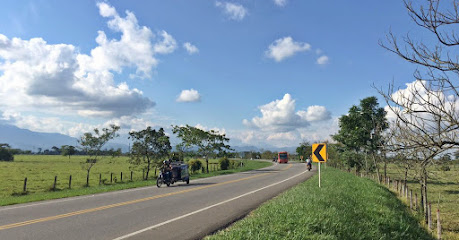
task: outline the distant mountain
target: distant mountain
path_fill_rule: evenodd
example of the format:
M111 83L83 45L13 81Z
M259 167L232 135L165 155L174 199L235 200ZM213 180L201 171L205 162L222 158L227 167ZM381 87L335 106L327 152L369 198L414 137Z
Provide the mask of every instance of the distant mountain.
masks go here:
M57 133L46 133L34 132L26 129L22 129L12 125L0 124L0 143L7 143L13 148L18 148L23 150L27 150L38 151L38 148L47 149L51 149L51 147L55 146L59 147L63 145L70 145L77 146L77 139L69 136Z
M276 152L286 151L290 153L295 153L296 151L296 147L278 147L268 146L264 148L260 148L255 146L232 146L233 149L237 152L251 152L249 151L258 152L262 152L267 150L271 151Z
M0 124L0 143L8 143L13 148L18 148L24 150L38 151L38 147L43 149L41 150L50 149L54 146L59 147L63 145L69 145L78 146L77 138L75 138L65 135L57 133L46 133L34 132L26 129L22 129L12 125L4 124ZM282 148L278 147L268 146L262 148L254 146L230 146L237 152L261 152L267 150L277 152L282 151L286 151L291 153L295 153L297 147L286 147ZM108 149L112 148L116 149L121 148L123 152L129 152L129 147L127 139L124 142L122 137L109 142L103 149Z

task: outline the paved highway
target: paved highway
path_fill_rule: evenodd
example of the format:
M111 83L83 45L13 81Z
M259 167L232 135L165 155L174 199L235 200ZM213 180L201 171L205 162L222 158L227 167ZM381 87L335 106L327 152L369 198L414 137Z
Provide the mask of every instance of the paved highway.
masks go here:
M267 168L246 172L195 180L191 179L190 184L180 183L166 187L158 188L154 186L57 200L53 200L34 203L0 207L0 239L4 240L9 239L67 239L143 239L198 239L214 232L242 217L265 201L312 176L314 171L308 172L304 164L291 163L287 164L277 164Z

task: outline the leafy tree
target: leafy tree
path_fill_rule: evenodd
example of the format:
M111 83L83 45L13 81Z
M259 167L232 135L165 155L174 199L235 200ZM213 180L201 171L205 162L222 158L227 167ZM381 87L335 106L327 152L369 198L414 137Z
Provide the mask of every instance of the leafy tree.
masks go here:
M229 138L226 138L225 134L219 134L219 132L213 130L207 131L187 125L185 126L173 126L173 133L177 135L182 141L178 146L188 148L194 146L198 148L198 153L205 157L206 163L206 171L209 172L208 161L209 156L215 153L219 154L226 153L226 150L232 150L229 145L224 144L229 141Z
M10 150L11 149L9 144L4 143L0 143L0 161L14 161L14 157Z
M383 131L388 128L388 123L386 119L386 111L380 107L377 98L373 96L361 100L359 106L352 106L347 115L344 115L339 118L340 131L335 135L333 135L333 139L343 144L345 148L344 151L353 151L356 153L370 153L373 159L373 167L375 167L379 178L379 169L377 163L377 155L381 149L383 144ZM369 170L368 162L365 157L362 164L353 162L350 162L351 166L357 166L358 171L365 163L365 170ZM355 158L361 160L361 158Z
M83 134L78 142L82 147L83 151L84 151L90 156L86 161L82 163L82 167L87 171L87 177L86 186L89 186L89 176L91 168L97 163L97 159L101 154L101 148L110 140L114 138L120 136L116 133L121 127L111 124L108 128L103 128L101 132L98 128L94 128L94 133L88 132Z
M55 155L59 155L60 153L60 149L58 147L54 146L50 149L52 149L52 152L51 153Z
M305 160L311 156L312 152L312 144L306 141L303 141L300 145L300 146L296 148L296 152L298 156L303 156L304 160Z
M75 154L76 152L76 150L74 146L68 145L65 145L61 146L61 147L60 151L63 157L64 156L68 156L70 160L70 156Z
M277 153L267 150L265 152L264 150L261 154L261 158L263 159L267 159L271 160L276 154Z
M146 171L146 179L148 179L149 173L154 164L156 168L160 164L162 160L168 157L172 148L170 144L169 137L165 133L163 128L161 128L157 131L149 126L145 129L137 132L132 130L129 134L133 141L133 144L131 150L131 157L129 161L132 164L138 166L143 166Z

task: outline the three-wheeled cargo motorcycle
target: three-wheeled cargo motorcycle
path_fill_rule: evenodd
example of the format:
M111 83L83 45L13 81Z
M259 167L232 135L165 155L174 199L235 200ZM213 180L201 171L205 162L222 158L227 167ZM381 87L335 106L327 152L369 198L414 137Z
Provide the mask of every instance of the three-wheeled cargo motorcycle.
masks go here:
M180 181L185 182L189 185L190 178L189 174L188 165L182 162L171 162L169 168L163 168L159 175L157 179L157 186L158 188L162 186L162 184L167 184L165 185L169 186L174 183Z

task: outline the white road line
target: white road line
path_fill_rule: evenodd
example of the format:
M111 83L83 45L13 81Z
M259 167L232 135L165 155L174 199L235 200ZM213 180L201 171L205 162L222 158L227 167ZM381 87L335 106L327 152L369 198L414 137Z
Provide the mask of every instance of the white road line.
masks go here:
M272 184L269 185L238 196L212 205L195 211L189 213L163 222L131 233L114 239L112 240L120 240L128 238L147 231L151 230L172 222L182 219L195 214L198 213L202 212L214 207L230 202L235 200L252 194L258 192L267 188L269 188L287 181L297 177L307 172L307 170L298 174L286 179L276 183Z
M9 206L0 207L0 212L10 210L18 209L22 208L38 206L42 205L53 204L64 202L73 201L90 198L97 197L102 197L116 194L120 194L125 193L137 191L150 189L151 188L156 188L156 184L152 186L140 187L138 188L122 190L102 193L98 193L90 195L82 196L71 197L62 199L56 199L48 200L44 202L29 204L25 205L13 206L9 207ZM193 182L199 182L205 180L229 176L230 175L220 175L218 176L209 177L205 178L201 178L194 180L191 181ZM241 173L248 173L246 172L238 172ZM269 166L268 168L272 167L273 166ZM156 180L151 180L154 181Z

